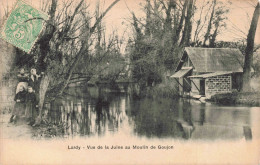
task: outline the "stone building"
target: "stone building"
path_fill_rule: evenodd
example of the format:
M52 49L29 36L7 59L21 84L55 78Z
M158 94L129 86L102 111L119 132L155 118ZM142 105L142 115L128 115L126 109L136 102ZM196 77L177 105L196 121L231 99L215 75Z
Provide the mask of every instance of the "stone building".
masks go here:
M209 98L213 95L219 93L226 93L234 91L239 91L242 86L242 80L243 64L244 58L242 54L238 49L224 48L208 48L190 47L186 47L174 73L171 77L177 81L179 85L179 93L181 96L188 95L195 97L206 96L204 97Z

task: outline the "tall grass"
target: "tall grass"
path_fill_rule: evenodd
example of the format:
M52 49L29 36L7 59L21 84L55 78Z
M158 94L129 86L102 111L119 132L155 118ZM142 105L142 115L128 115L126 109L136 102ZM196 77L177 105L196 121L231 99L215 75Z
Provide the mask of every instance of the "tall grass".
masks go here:
M178 97L178 84L174 81L170 79L171 80L166 80L163 82L155 86L151 87L147 89L146 94L147 97L151 97L156 98L156 97L173 98Z

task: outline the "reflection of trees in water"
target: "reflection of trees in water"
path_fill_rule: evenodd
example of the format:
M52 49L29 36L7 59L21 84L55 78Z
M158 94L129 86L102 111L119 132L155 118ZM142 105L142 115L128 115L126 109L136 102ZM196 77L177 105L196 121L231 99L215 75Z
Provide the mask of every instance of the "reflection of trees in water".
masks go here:
M118 131L118 128L123 121L123 118L126 118L125 107L125 99L123 98L111 96L105 96L99 93L98 98L89 99L81 95L80 97L76 97L68 96L60 100L56 100L50 104L50 108L48 118L50 122L56 125L63 124L63 130L65 135L104 135L109 132L114 132Z
M134 130L138 135L142 135L150 137L176 137L188 139L191 138L192 133L194 129L192 118L192 111L190 103L182 99L177 100L165 99L158 99L151 101L151 99L144 99L139 101L135 101L134 104L131 104L131 116L134 121Z
M149 137L168 137L190 139L202 138L205 136L208 138L215 138L214 134L221 137L229 136L230 137L240 136L241 132L248 139L252 139L252 132L250 127L249 112L251 111L244 111L237 109L232 111L232 107L224 107L224 108L213 105L202 104L193 100L181 99L167 99L165 98L133 100L126 94L115 93L99 90L96 88L82 92L81 90L75 91L74 95L68 95L61 99L51 103L45 108L50 110L48 111L44 111L48 121L56 125L63 125L62 130L65 135L77 135L86 136L97 135L102 136L119 132L129 136L133 135Z
M150 102L152 101L148 99L145 99L131 104L131 115L134 121L134 126L135 132L139 135L144 135L150 137L182 137L183 133L178 125L176 121L177 116L176 115L176 111L177 109L173 106L171 101L167 99L161 99ZM174 108L169 108L169 107L173 107Z
M64 98L51 103L48 120L56 125L63 124L63 131L65 135L97 135L101 136L109 133L112 134L119 131L133 131L138 135L150 137L156 136L157 137L171 137L190 138L194 129L192 118L192 113L191 104L185 100L180 99L178 100L164 99L150 100L152 99L134 100L129 100L127 95L122 96L118 93L106 93L100 89L95 91L91 91L92 96L88 91L81 92L76 90L74 96L68 95ZM201 114L201 119L205 118L205 114Z

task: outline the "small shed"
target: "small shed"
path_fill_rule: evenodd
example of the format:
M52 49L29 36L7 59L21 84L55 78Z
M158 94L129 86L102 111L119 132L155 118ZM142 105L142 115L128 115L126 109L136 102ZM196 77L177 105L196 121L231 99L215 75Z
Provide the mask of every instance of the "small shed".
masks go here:
M184 51L175 71L175 73L170 77L173 78L178 82L179 86L179 94L182 96L186 94L193 96L197 95L204 96L209 99L213 95L219 93L227 93L235 90L240 91L242 84L242 77L244 56L242 54L238 49L228 48L209 48L189 47L185 47Z

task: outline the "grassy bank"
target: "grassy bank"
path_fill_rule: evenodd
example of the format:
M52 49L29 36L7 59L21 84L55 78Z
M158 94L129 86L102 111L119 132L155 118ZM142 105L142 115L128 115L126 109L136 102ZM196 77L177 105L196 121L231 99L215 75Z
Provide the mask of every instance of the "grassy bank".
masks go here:
M45 138L43 139L58 138L66 138L67 136L64 131L65 125L63 124L59 124L45 123L41 123L41 124L34 127L33 128L32 137L38 139Z
M232 92L234 93L221 94L217 94L211 97L210 101L214 101L214 102L227 105L228 104L242 104L252 106L260 106L260 92Z
M178 85L177 87L176 82L168 81L169 82L164 82L153 87L148 88L146 91L146 92L145 96L148 97L156 98L157 97L171 98L178 97Z

